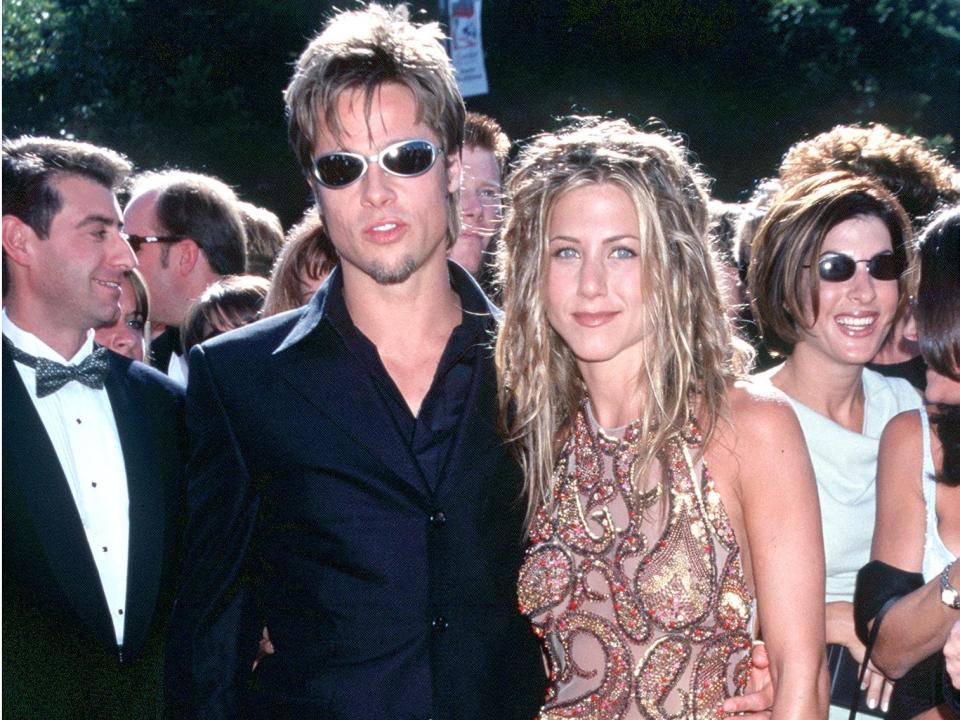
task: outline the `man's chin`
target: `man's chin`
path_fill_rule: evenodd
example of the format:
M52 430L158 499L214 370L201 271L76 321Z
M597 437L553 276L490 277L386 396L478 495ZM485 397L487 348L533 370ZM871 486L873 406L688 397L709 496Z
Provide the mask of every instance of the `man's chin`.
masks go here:
M407 257L398 263L389 267L381 264L372 264L365 269L365 272L379 284L384 285L393 285L402 283L409 279L418 267L415 261L412 257Z

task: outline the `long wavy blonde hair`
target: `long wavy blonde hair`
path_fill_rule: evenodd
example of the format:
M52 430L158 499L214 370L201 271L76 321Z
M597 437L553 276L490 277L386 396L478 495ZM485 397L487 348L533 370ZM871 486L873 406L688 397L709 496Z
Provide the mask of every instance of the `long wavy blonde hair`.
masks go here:
M612 184L624 190L634 203L638 217L645 288L651 288L645 307L652 333L639 382L646 399L641 420L643 434L653 436L635 471L642 474L666 443L696 414L705 437L709 437L724 408L726 383L749 370L750 349L734 340L715 277L715 259L708 240L707 182L689 160L680 139L663 132L641 132L625 121L574 117L564 130L538 137L522 151L506 187L511 198L498 259L504 314L495 345L502 427L524 470L528 525L539 505L554 506L551 478L559 452L571 433L575 415L587 391L572 352L547 322L544 287L549 260L547 230L557 200L571 190L593 184Z

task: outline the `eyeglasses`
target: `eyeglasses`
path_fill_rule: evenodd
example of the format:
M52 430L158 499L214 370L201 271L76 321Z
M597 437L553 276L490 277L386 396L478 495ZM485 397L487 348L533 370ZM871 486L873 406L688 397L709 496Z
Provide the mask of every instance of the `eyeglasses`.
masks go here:
M880 253L869 259L857 260L846 254L834 252L829 252L822 255L817 263L819 279L829 282L845 282L854 276L857 264L865 262L869 275L877 280L886 281L897 280L905 269L902 260L890 252ZM811 268L808 263L804 268Z
M128 242L135 253L138 253L143 244L158 243L174 243L186 239L186 236L180 235L158 236L143 236L121 232L120 235L124 240Z
M414 139L399 142L386 147L377 154L369 155L340 151L325 154L316 159L313 166L313 174L320 184L328 188L343 188L360 179L366 172L370 163L376 163L389 174L400 177L415 177L423 174L430 170L439 156L444 152L431 142L423 139Z

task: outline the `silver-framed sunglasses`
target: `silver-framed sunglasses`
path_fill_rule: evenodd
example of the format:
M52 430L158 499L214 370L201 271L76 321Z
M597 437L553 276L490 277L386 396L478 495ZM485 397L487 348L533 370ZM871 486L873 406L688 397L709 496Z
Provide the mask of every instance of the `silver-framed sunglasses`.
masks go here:
M387 173L400 177L414 177L427 173L444 153L440 148L430 141L423 139L412 139L391 144L376 154L368 155L344 151L336 151L322 155L313 162L312 171L315 178L324 187L336 189L345 187L360 179L367 171L370 163L376 163Z

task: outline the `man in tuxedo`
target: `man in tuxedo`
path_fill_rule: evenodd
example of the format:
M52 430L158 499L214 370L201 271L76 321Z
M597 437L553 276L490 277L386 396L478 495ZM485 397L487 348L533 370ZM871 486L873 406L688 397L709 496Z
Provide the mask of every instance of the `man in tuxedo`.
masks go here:
M210 340L191 352L186 421L191 441L184 581L172 624L167 681L175 714L201 718L278 717L517 720L534 717L544 698L545 679L538 642L516 608L516 578L522 555L521 473L496 432L496 378L489 344L496 313L468 273L445 257L457 233L464 108L436 26L411 24L404 9L370 8L337 14L302 55L286 93L291 140L340 261L309 305ZM264 626L276 651L261 658L251 673Z
M180 346L180 328L192 303L211 285L227 275L244 273L246 268L246 237L238 199L232 189L215 177L178 170L142 173L133 180L130 200L124 209L123 220L125 230L151 294L150 303L151 322L166 329L151 343L151 364L186 386L187 380L187 365Z
M3 313L3 700L5 717L52 718L147 718L161 715L163 635L171 601L182 473L182 390L160 373L94 345L94 327L112 321L120 311L121 279L137 262L123 235L114 189L130 170L129 162L111 150L65 140L27 137L3 143L2 244L8 282Z

